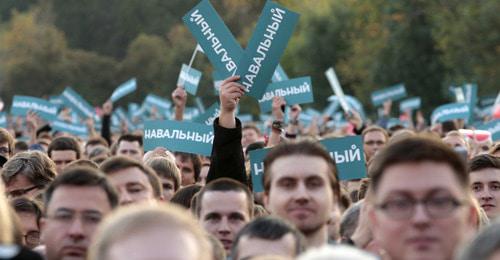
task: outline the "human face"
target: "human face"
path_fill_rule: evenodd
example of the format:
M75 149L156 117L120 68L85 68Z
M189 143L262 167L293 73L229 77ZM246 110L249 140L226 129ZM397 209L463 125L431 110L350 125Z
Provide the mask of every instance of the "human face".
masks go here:
M10 150L7 142L3 142L5 143L0 143L0 155L1 155L8 159L10 158Z
M25 175L21 174L16 174L13 178L6 186L5 190L6 190L7 197L12 198L14 198L22 196L32 199L39 195L41 192L41 187L38 187L33 184Z
M32 213L24 212L19 212L21 213L17 213L17 215L20 221L22 234L23 234L23 245L29 248L33 248L39 245L40 231L39 226L37 222L36 215Z
M47 259L53 260L68 259L86 259L87 249L91 242L97 227L102 218L111 211L111 206L104 190L98 186L83 187L68 185L64 185L56 188L53 194L50 202L47 206L47 216L41 220L42 230L41 238L46 247L46 253Z
M131 142L122 140L118 145L117 151L116 154L118 155L122 155L127 156L136 160L141 161L142 159L143 154L143 150L138 141L135 141Z
M457 136L451 135L444 138L443 137L443 142L445 143L452 148L455 148L460 147L465 149L466 150L467 150L467 146L466 141L462 138L461 138Z
M257 142L259 138L259 137L258 133L253 129L249 128L248 129L244 129L242 132L242 145L243 147L247 147L250 144Z
M474 171L470 173L471 188L474 194L480 205L485 211L490 220L500 216L500 169L492 168L487 168L478 171Z
M372 205L369 209L369 215L374 239L388 254L393 259L452 259L456 248L465 237L474 227L477 215L475 209L467 199L467 192L460 184L452 169L448 164L427 161L415 163L402 163L391 166L384 170L384 174L373 197L371 203L377 205L389 202L396 202L409 199L420 201L427 199L438 199L451 198L461 202L463 206L458 206L445 215L432 218L421 203L416 205L413 216L402 220L396 220L380 209Z
M161 177L161 181L163 189L163 196L165 200L166 201L170 201L173 196L175 193L176 192L174 182L172 179Z
M307 236L314 234L321 230L326 233L326 225L333 207L334 200L333 191L329 181L328 174L332 174L329 169L328 164L322 158L313 156L301 155L290 155L281 157L277 159L271 164L270 169L271 176L269 193L264 195L264 204L271 214L276 215L293 223L302 232Z
M295 244L295 240L292 234L288 233L281 238L276 240L270 240L253 237L244 236L240 238L238 245L237 252L237 258L234 260L245 259L249 259L261 255L283 256L292 259L296 257L295 250L296 246Z
M367 161L371 159L377 152L385 146L386 142L386 138L384 134L380 131L370 131L365 134L363 138L363 146L366 156Z
M250 221L249 208L246 195L244 192L232 191L208 191L203 194L201 202L200 221L205 230L215 236L223 245L227 253L231 253L230 252L234 238L244 225Z
M107 175L108 179L118 192L119 196L119 201L120 205L127 205L133 203L143 202L146 201L151 202L155 201L153 190L152 186L146 174L136 167L130 167L117 171L113 172Z
M193 184L196 182L195 177L194 166L192 160L188 157L184 157L180 155L176 155L176 165L180 171L181 173L181 186L185 186Z
M62 173L62 172L66 166L68 164L76 160L77 160L77 154L75 151L71 150L54 150L52 151L51 152L51 158L52 160L55 164L57 173Z
M201 252L193 235L185 231L177 229L174 227L154 226L139 230L132 235L123 237L111 245L106 255L106 259L113 260L117 260L126 259L131 260L154 259L200 259Z

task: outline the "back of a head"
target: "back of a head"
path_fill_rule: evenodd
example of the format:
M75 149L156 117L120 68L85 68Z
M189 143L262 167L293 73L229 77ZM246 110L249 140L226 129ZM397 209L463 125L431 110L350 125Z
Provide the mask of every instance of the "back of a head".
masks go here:
M305 239L301 233L291 224L282 219L270 216L256 218L243 227L238 233L235 237L231 253L232 259L238 259L238 249L239 243L243 237L255 238L272 241L279 240L283 238L286 234L292 234L294 239L295 245L295 255L297 256L305 250ZM262 252L263 256L267 252Z
M40 187L44 187L56 177L56 171L55 164L44 153L37 151L31 151L29 152L22 152L17 154L5 163L2 170L2 178L5 184L9 184L18 174L22 174L24 176L35 185Z
M469 181L469 177L467 173L464 160L448 146L438 139L421 136L416 136L404 139L391 144L376 154L368 170L371 178L371 183L370 187L372 191L376 191L386 169L391 166L403 163L412 163L431 162L447 164L452 170L464 191L468 189Z
M56 177L52 183L47 188L44 195L45 209L47 209L51 200L53 194L58 187L63 186L93 187L100 187L106 194L109 203L111 208L115 208L118 204L118 196L116 190L112 186L107 180L103 173L96 169L87 167L74 167L66 169L63 173Z
M173 203L183 207L186 209L189 209L193 206L191 205L193 197L203 188L203 186L199 184L192 184L179 189L174 195L170 201L170 203Z
M76 154L76 159L80 159L81 157L81 150L80 146L78 142L75 138L66 136L62 136L54 139L49 145L47 153L49 157L51 157L52 151L69 150L74 151Z
M500 254L500 222L497 221L483 229L482 231L478 233L474 240L468 244L458 257L459 260L465 260L488 259L493 259L492 256Z
M334 246L330 245L326 245L318 248L311 249L307 251L296 259L301 260L327 260L331 259L346 260L375 260L379 258L362 250L351 246L343 245L338 245Z
M179 235L183 232L196 242L197 253L197 257L191 259L207 260L212 258L212 248L205 233L194 218L187 212L177 206L167 204L155 205L155 206L143 204L120 208L105 220L99 228L96 235L93 243L90 248L89 255L89 260L100 260L111 259L110 251L112 251L114 246L119 245L121 241L135 236L139 233L146 233L153 230L168 230ZM169 243L165 243L161 248L164 253L175 251L183 253L188 253L189 245L184 243L185 248L169 248ZM137 259L141 259L141 252L145 252L149 250L155 250L153 245L146 245L143 251L134 252ZM179 236L174 239L180 239Z

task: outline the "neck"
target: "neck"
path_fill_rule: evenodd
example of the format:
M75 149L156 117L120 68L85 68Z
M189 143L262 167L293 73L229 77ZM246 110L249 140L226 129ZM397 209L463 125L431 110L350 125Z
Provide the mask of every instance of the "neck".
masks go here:
M307 249L318 247L320 247L327 244L328 242L328 234L327 225L325 224L319 229L315 232L307 235L306 237Z

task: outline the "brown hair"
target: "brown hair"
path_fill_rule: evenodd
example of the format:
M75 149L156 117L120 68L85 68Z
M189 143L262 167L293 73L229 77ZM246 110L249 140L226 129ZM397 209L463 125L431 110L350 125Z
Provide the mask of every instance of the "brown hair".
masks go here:
M28 152L22 152L18 153L4 164L3 169L1 172L4 183L8 185L18 174L22 174L23 176L27 177L30 182L37 186L44 187L52 181L56 176L56 171L54 162L47 157L44 153L37 151L32 151Z
M174 184L174 192L178 190L180 186L181 182L181 174L175 163L168 159L169 158L161 157L154 157L144 162L144 164L150 167L156 172L159 177L161 177L173 180Z
M10 156L12 156L14 148L15 141L11 134L5 129L4 128L0 128L0 143L5 143L5 141L8 145L9 152L8 150L9 157Z
M51 155L52 151L66 150L70 150L75 152L76 154L76 159L80 159L81 157L81 150L80 146L78 142L75 138L66 136L60 136L62 137L58 137L52 141L48 147L47 155L52 159Z

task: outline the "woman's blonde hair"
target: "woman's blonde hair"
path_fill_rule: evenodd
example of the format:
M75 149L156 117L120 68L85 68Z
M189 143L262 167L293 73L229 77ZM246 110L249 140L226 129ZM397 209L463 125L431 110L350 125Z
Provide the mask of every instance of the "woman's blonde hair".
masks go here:
M9 204L5 196L5 192L3 182L0 182L0 244L10 244L14 243L14 222L12 218L12 212Z

